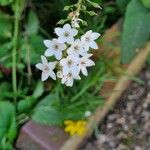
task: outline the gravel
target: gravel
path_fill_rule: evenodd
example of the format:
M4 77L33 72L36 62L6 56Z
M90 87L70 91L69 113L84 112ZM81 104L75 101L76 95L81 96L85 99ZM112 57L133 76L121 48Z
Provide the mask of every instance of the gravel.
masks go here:
M120 99L114 108L106 117L104 121L99 127L100 133L96 136L93 135L80 150L150 150L150 70L148 70L144 69L140 74L138 77L139 78L145 82L142 84L137 83L139 82L133 82L128 88L122 95Z

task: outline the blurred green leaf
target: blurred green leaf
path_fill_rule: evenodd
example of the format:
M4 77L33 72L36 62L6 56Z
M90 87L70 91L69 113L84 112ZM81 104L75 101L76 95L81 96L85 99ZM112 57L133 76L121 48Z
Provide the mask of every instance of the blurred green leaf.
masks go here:
M12 35L11 31L12 29L12 24L10 23L12 23L8 16L4 14L3 15L1 11L0 14L0 41L4 41L6 38L10 38Z
M7 102L0 102L0 121L1 119L0 124L0 148L2 148L3 149L5 145L3 144L5 140L3 139L7 139L6 140L10 145L10 143L12 144L14 139L16 138L17 130L16 119L15 115L15 111L14 107L11 103Z
M39 62L41 55L43 55L43 53L45 50L45 48L43 42L43 38L39 35L32 35L28 38L27 42L26 40L22 40L21 51L21 57L22 57L24 62L27 64L30 59L31 63L32 65L33 63L33 65Z
M116 2L121 12L124 13L126 9L127 6L131 0L117 0L117 2Z
M138 0L132 0L129 4L127 8L127 12L126 12L124 25L123 29L122 42L122 52L121 59L123 63L129 63L133 58L136 54L136 50L137 48L141 48L146 42L149 38L150 34L150 11L144 7L140 1Z
M26 26L27 33L28 35L32 35L37 34L39 27L39 21L37 16L35 12L34 11L30 11L29 14L27 28Z
M4 6L12 3L14 1L12 0L0 0L0 5Z
M150 0L141 0L143 4L146 8L150 8Z
M37 86L33 94L34 99L35 98L38 98L42 95L44 91L43 82L41 81L40 80L37 84Z

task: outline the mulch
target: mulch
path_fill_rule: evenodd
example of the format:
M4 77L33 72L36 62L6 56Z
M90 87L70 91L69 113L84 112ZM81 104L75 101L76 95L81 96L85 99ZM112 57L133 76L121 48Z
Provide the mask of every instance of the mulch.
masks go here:
M138 76L138 77L142 82L140 83L135 81L130 84L130 85L122 95L120 99L114 108L106 117L104 121L99 127L99 133L94 135L88 139L88 141L84 144L80 150L150 150L150 71L147 66Z

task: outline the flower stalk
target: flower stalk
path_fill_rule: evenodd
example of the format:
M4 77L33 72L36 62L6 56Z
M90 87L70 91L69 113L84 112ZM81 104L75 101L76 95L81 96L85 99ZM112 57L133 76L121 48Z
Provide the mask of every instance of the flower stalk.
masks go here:
M24 7L21 7L20 3L23 3L19 1L21 0L17 0L15 1L14 18L14 27L13 42L12 57L12 84L13 90L15 94L14 99L14 104L16 108L17 106L17 70L16 72L17 68L17 48L18 38L19 28L19 24L20 16L22 11L20 10Z

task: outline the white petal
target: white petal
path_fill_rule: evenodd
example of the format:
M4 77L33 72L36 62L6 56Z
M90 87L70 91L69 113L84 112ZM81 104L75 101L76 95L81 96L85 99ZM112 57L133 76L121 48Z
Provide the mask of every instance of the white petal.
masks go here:
M73 76L79 75L80 70L78 66L74 66L72 67L71 68L71 72Z
M66 39L66 41L68 44L72 44L74 42L74 38L72 37L70 37Z
M70 69L66 66L64 66L63 69L63 75L67 75L70 71Z
M72 87L73 85L73 77L69 77L66 83L66 86Z
M41 76L42 81L44 81L48 79L49 75L47 73L43 72L42 73L42 78Z
M56 80L56 73L55 75L54 71L50 71L49 74L50 77L54 80Z
M63 84L67 81L67 76L64 76L61 81L62 85Z
M44 54L44 55L48 57L49 56L55 55L54 54L54 52L52 50L48 49L47 49Z
M76 36L78 34L78 30L74 29L72 29L71 32L73 36Z
M43 64L47 64L48 62L46 58L46 56L45 58L42 54L41 59Z
M50 40L45 40L43 41L45 46L49 48L50 46L51 48L52 41Z
M55 51L55 56L57 60L60 60L62 57L62 52L60 51L56 52Z
M91 38L94 40L97 40L95 39L99 38L100 34L95 32L91 34Z
M90 30L86 32L83 36L90 36L92 34L92 30Z
M94 49L98 49L98 46L96 42L95 41L91 41L90 43L90 47Z
M66 38L62 37L61 35L58 39L59 42L61 43L65 43L66 42Z
M48 65L51 71L52 70L55 68L56 64L55 62L49 62Z
M43 64L39 63L37 65L36 63L36 68L40 69L42 72L43 68Z
M83 75L87 76L88 74L86 67L82 67L81 70L81 71L83 74Z
M64 30L66 31L70 31L71 30L71 26L69 24L65 24L63 27Z
M94 66L95 65L94 61L93 61L89 59L86 61L86 65L87 67Z
M77 80L81 80L81 78L78 74L77 76L72 77Z
M55 33L59 36L61 36L63 31L63 29L61 28L55 28Z
M66 58L62 59L60 61L61 66L66 66L67 60Z
M66 49L66 45L61 43L60 45L59 43L60 50L62 50L62 51Z

